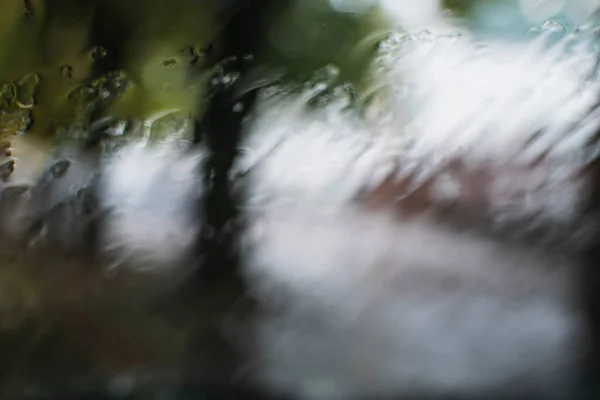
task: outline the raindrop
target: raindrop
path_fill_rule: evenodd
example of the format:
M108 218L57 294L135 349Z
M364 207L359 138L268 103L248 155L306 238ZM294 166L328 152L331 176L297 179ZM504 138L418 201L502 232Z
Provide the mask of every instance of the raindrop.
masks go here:
M162 116L153 121L149 128L148 137L151 142L175 139L175 138L184 140L193 136L190 118L179 116L175 113L171 113Z
M426 29L421 31L417 34L417 38L422 41L431 41L433 40L433 36L432 32Z
M23 4L25 13L27 16L31 15L33 11L32 9L31 0L23 0Z
M8 113L0 113L0 133L7 133L12 135L21 134L27 130L31 123L31 115L29 111L18 110L20 111ZM6 146L0 144L0 147L10 147L10 145Z
M105 100L111 97L111 93L108 89L104 88L102 88L98 93L100 99Z
M30 109L34 107L35 101L35 91L36 87L40 80L39 75L34 73L31 73L24 76L17 84L16 103L19 108L24 109Z
M231 73L223 76L221 80L222 83L227 86L235 82L238 78L238 74L236 73Z
M95 88L88 86L77 88L71 92L68 96L68 100L85 101L89 101L93 100L97 95L97 91Z
M313 76L313 81L322 82L333 82L338 78L340 71L339 67L334 65L330 64L316 71Z
M0 178L1 180L5 180L9 178L12 173L14 172L15 166L15 162L14 158L9 160L5 161L0 164Z
M26 75L19 81L19 85L32 85L34 86L38 84L40 80L40 76L38 74L34 73L30 73Z
M127 128L127 121L123 120L119 120L109 125L109 126L106 130L106 134L107 134L111 136L123 136Z
M64 65L60 67L61 74L64 78L69 79L73 78L72 77L73 69L70 65Z
M239 102L234 105L232 110L237 113L242 112L244 107L242 103L240 102Z
M547 20L546 23L545 21L541 27L542 32L543 31L558 32L564 32L566 29L564 25L555 20Z
M15 97L16 93L16 89L14 84L5 84L0 87L0 109L4 110L8 110L11 106L12 102Z
M446 18L451 19L456 18L457 15L455 11L451 9L446 9L441 12L441 15Z
M177 61L176 59L170 59L162 61L162 64L167 67L171 67L175 65L176 65Z
M191 46L187 46L181 51L185 56L188 62L192 65L193 65L197 62L199 57L198 56L195 51L194 47L190 45Z
M21 109L29 109L33 108L35 102L34 100L33 93L25 90L20 93L19 98L16 103Z
M32 248L42 243L46 236L48 231L46 224L42 220L38 220L31 225L27 234L26 240L28 248Z
M95 60L101 59L105 57L107 53L106 49L104 47L100 46L95 46L90 52L90 57Z
M67 171L71 164L71 160L60 160L52 165L50 168L50 172L54 177L59 178L65 175L66 171Z

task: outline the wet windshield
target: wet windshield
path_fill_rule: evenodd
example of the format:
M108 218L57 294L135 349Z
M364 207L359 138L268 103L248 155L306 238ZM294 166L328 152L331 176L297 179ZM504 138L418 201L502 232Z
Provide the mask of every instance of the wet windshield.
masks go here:
M598 366L596 275L599 98L600 94L598 0L269 0L148 0L142 1L0 0L0 398L83 398L87 396L154 399L230 398L371 399L407 397L508 398L570 398L574 394L593 392Z

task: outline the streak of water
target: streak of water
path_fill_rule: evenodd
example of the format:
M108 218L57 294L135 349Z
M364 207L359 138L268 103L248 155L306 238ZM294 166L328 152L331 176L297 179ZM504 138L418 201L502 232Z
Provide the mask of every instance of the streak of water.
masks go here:
M265 91L250 125L235 172L247 175L248 211L254 227L247 233L254 249L246 254L245 265L264 307L274 310L257 326L255 351L260 361L259 375L272 387L311 398L379 397L399 393L475 395L510 387L509 391L561 397L551 381L570 387L581 349L576 345L584 331L572 302L575 287L568 282L578 268L578 257L571 252L591 237L580 232L597 228L597 221L585 212L592 185L583 171L598 155L595 144L600 118L597 112L600 87L596 38L588 29L575 32L555 21L544 22L528 39L515 42L479 38L457 27L456 32L446 32L452 21L443 21L438 30L393 33L380 47L379 71L386 79L363 119L343 107L349 102L344 93L318 110L304 106L312 91L295 97ZM554 234L553 243L571 242L568 252L551 250L560 266L541 256L523 241L496 252L482 235L446 231L433 211L450 201L483 219L488 218L501 225L511 220L521 232L543 225ZM391 180L387 201L402 209L415 197L420 213L415 221L405 212L392 225L390 213L365 215L356 204L356 192L386 190L386 179ZM541 241L538 230L533 241Z
M364 121L343 108L347 101L343 92L330 104L317 110L304 108L307 94L295 97L265 94L251 125L243 156L238 165L239 172L251 171L251 201L254 205L260 199L310 199L325 203L344 203L372 180L374 186L388 174L413 175L415 188L459 158L469 171L493 167L499 176L503 170L519 170L527 199L516 205L522 215L540 215L557 220L575 218L587 196L587 186L574 176L597 155L593 142L600 123L597 112L600 83L597 72L596 38L588 31L566 35L556 43L548 43L552 30L545 22L539 34L526 41L510 42L495 40L481 41L464 32L438 34L426 30L415 34L395 33L382 43L378 65L387 82L379 91L366 114L376 116ZM502 199L502 175L489 195L495 199ZM533 166L541 160L543 165L542 177ZM414 165L419 165L419 173L414 175ZM505 212L500 206L491 212Z

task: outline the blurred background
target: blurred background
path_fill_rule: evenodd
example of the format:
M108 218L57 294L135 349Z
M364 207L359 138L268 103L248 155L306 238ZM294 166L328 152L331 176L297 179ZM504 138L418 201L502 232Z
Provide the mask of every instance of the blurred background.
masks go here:
M230 200L218 197L202 212L180 199L195 191L178 185L177 176L200 174L190 167L236 149L240 158L228 162L223 176L245 177L244 206L302 199L315 207L340 206L362 191L381 187L401 159L424 165L419 185L441 166L441 158L468 155L474 159L500 159L535 136L548 138L527 157L550 154L572 174L595 161L598 120L599 0L166 0L0 0L0 217L0 398L83 398L88 395L121 398L208 398L225 396L217 382L230 389L244 357L221 336L224 315L243 323L253 305L238 278L199 282L186 275L178 294L151 304L128 292L147 284L134 276L127 284L106 282L106 271L80 242L78 227L84 211L68 211L57 216L50 234L35 224L20 233L20 213L44 208L34 201L86 189L87 181L74 178L56 186L47 185L46 176L60 177L71 164L106 174L106 184L93 187L109 205L139 207L147 224L137 227L137 213L115 242L130 242L135 250L138 238L173 225L173 234L147 240L163 255L161 244L183 230L188 222ZM575 204L589 192L572 176L555 182L507 219L547 218L550 232L583 231L594 223ZM201 147L190 159L187 150L162 150L148 158L132 150L129 163L110 158L130 144L141 143L144 149L171 141ZM308 398L335 398L317 395L319 379L308 379L304 388L286 384L291 378L275 374L266 379ZM307 241L306 255L284 249L303 262L298 269L320 264L321 244ZM282 364L275 363L265 370L282 370L303 351L290 351ZM243 347L250 334L234 324L232 337ZM586 233L560 236L559 241L583 243ZM63 157L63 149L86 147L84 156ZM165 258L167 265L202 263L194 259ZM234 135L222 133L236 117L241 121ZM186 389L181 382L207 382L207 387ZM40 237L49 237L39 253L31 248ZM246 103L246 93L258 90L258 100ZM186 210L183 216L166 210L170 204ZM138 386L165 388L131 394ZM277 239L265 251L278 257ZM201 191L217 185L198 178ZM351 384L338 398L360 390ZM320 339L335 342L335 329ZM374 383L387 389L392 377ZM288 339L306 346L305 337ZM129 193L140 193L141 200L130 200ZM158 286L171 286L162 275ZM193 225L185 239L198 234ZM356 397L382 395L376 390ZM214 223L222 227L230 216ZM232 393L231 399L248 395Z

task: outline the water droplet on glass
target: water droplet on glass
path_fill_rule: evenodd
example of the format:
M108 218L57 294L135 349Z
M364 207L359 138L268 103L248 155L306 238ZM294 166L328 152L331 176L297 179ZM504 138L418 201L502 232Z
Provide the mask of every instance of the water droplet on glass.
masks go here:
M193 124L191 118L178 115L175 113L167 114L158 118L152 122L148 130L148 138L150 142L157 142L174 140L177 141L190 139L193 135Z
M97 96L97 92L95 88L88 86L84 86L86 87L81 87L74 90L68 95L68 99L73 100L82 101L86 101L93 100Z
M429 41L433 40L433 36L432 32L426 29L421 31L417 34L417 38L420 40L425 41Z
M222 83L227 86L233 83L238 79L239 75L238 73L231 73L223 76L221 80Z
M340 70L337 66L330 64L316 71L313 77L314 81L333 82L339 76Z
M565 26L554 20L548 20L541 26L541 30L543 31L558 32L562 32L566 30Z
M21 78L21 80L17 83L20 85L31 85L35 86L36 85L40 82L40 78L39 74L34 73L30 73Z
M52 165L50 168L50 172L55 178L59 178L65 175L66 171L67 171L71 164L71 160L60 160Z
M48 229L45 223L41 221L37 221L32 225L30 226L26 239L28 248L32 248L42 243L48 233Z
M100 46L95 46L90 52L90 57L95 60L101 59L105 57L107 53L106 49L104 47Z
M239 102L234 105L232 110L237 113L242 112L244 107L243 104L240 102Z
M11 159L0 163L0 178L1 180L5 180L9 178L12 173L14 172L15 166L15 159Z
M33 11L32 9L31 0L23 0L24 11L27 16L31 15Z
M175 65L176 65L177 61L176 59L170 59L162 61L162 64L167 67L171 67Z
M183 53L187 60L191 65L195 64L198 60L198 56L197 56L193 46L189 45L191 46L187 46L183 49L180 51Z
M69 65L64 65L60 67L61 73L62 76L67 79L71 79L72 78L73 68Z
M0 109L8 112L11 107L12 102L16 95L16 89L14 84L5 84L0 87Z
M457 16L455 11L451 9L446 9L441 12L441 14L442 16L449 19L454 18Z
M127 121L123 120L119 120L111 124L106 130L106 134L107 134L111 136L122 136L125 132L127 128Z
M34 107L35 101L35 93L36 87L40 80L39 74L31 73L26 75L20 80L16 83L16 103L19 108L24 109L29 109Z
M27 110L17 110L12 112L0 112L0 134L4 133L5 134L13 135L22 134L28 129L31 123L31 113Z

